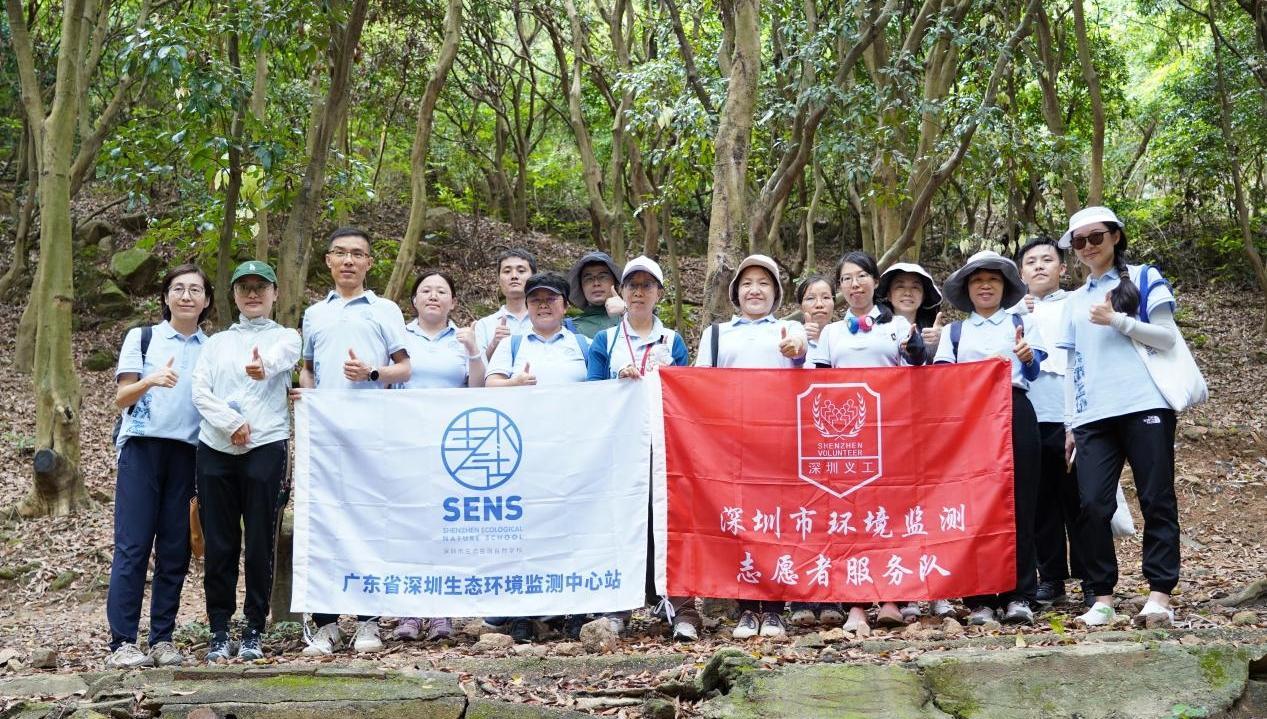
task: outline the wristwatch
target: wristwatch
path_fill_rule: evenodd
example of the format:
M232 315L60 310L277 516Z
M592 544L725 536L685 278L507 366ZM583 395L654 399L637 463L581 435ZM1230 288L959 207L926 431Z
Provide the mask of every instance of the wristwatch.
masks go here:
M369 380L375 382L379 381L380 373L378 368L371 368L369 375Z

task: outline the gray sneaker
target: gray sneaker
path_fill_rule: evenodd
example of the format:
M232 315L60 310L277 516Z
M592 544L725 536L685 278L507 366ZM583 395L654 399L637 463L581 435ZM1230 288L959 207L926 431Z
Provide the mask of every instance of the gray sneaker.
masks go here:
M171 641L162 641L155 644L150 650L149 655L157 667L176 666L181 666L184 661L184 656Z
M984 625L986 622L995 620L995 612L993 608L989 607L978 607L970 612L967 619L968 625Z
M130 669L153 666L155 662L150 655L143 652L133 643L123 643L106 658L106 667L112 669Z
M213 634L209 644L209 649L205 657L206 662L209 664L227 660L232 656L229 636L227 631L221 631Z
M243 633L237 656L244 661L254 661L264 658L261 641L261 632L255 629L248 628Z
M1002 618L1002 622L1008 624L1024 624L1029 625L1034 623L1034 615L1032 610L1028 603L1024 601L1012 601L1007 606Z

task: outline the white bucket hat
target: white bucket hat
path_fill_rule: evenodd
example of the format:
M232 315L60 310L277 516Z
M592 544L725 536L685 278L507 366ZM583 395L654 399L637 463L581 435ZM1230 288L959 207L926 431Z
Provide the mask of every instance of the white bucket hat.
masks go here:
M877 283L876 296L882 298L889 296L891 283L899 273L910 273L919 276L923 287L924 294L923 309L934 309L940 306L942 302L942 294L931 275L920 265L916 263L899 262L892 265L882 273Z
M1016 265L1013 261L991 250L983 250L970 257L965 265L951 274L945 282L942 288L946 298L955 308L965 312L973 312L974 308L967 290L967 282L972 273L982 269L999 271L1004 278L1004 293L1001 307L1005 309L1013 306L1022 300L1026 292L1026 287L1022 282Z
M659 264L645 255L641 255L633 259L629 260L625 266L621 275L620 282L623 285L628 278L635 272L642 271L652 275L657 280L662 287L664 283L663 273Z
M1082 227L1095 223L1114 223L1120 227L1124 225L1111 209L1101 206L1091 206L1078 211L1070 217L1068 229L1059 239L1058 246L1062 249L1070 249L1073 232Z
M729 286L729 296L734 306L739 307L738 294L738 284L740 276L744 270L750 267L760 267L768 271L772 276L775 287L775 295L773 307L777 308L782 302L782 287L778 267L774 260L768 256L760 254L753 254L745 258L736 269Z

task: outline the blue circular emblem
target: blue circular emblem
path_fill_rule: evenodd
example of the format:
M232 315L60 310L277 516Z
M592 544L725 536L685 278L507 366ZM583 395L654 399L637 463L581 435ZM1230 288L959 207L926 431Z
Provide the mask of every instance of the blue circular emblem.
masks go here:
M522 438L517 426L508 415L494 408L481 407L464 411L456 416L445 429L442 441L442 458L446 470L457 483L471 490L486 491L499 487L509 481L519 466L522 453Z

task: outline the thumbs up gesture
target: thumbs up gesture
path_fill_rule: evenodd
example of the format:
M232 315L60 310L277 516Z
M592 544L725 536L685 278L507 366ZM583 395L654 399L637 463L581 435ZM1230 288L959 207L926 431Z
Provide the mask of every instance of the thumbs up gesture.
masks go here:
M478 355L478 350L475 338L474 326L473 324L466 327L459 328L456 332L456 339L462 344L468 356Z
M150 387L159 387L170 388L175 386L179 380L179 375L173 368L175 356L171 356L165 365L149 375L144 379Z
M1036 299L1034 295L1027 293L1023 299L1023 303L1025 307L1027 312L1031 313L1034 311L1036 303Z
M1091 306L1090 315L1090 319L1092 323L1106 326L1109 325L1115 313L1115 311L1112 305L1111 293L1106 293L1105 298L1103 303L1098 303Z
M784 357L791 358L795 358L803 356L806 351L806 342L803 336L797 336L789 337L786 324L781 327L780 341L778 347L780 352Z
M912 338L916 335L917 331L916 326L912 324L907 335L900 343L900 353L908 353L908 344Z
M1015 342L1013 352L1023 363L1028 364L1034 359L1033 351L1024 338L1024 331L1023 327L1017 327L1015 334Z
M507 316L503 315L494 330L493 336L490 339L486 352L486 356L491 358L493 353L502 340L511 335L507 322Z
M245 365L245 372L251 378L258 381L265 379L265 372L259 352L258 347L254 347L252 351L252 357L250 362Z
M822 326L815 322L804 322L804 327L808 341L817 341L822 330Z
M921 331L921 335L925 345L932 351L939 343L943 328L945 324L945 318L944 314L939 311L932 326Z
M607 314L611 317L617 317L624 314L626 310L626 304L617 291L614 284L609 291L609 295L604 303Z
M358 358L352 348L348 348L349 359L344 362L343 368L345 378L350 381L355 382L360 382L369 380L371 372L370 366Z
M537 381L536 377L531 372L530 363L525 363L523 370L515 374L511 381L511 384L523 386L536 385Z

